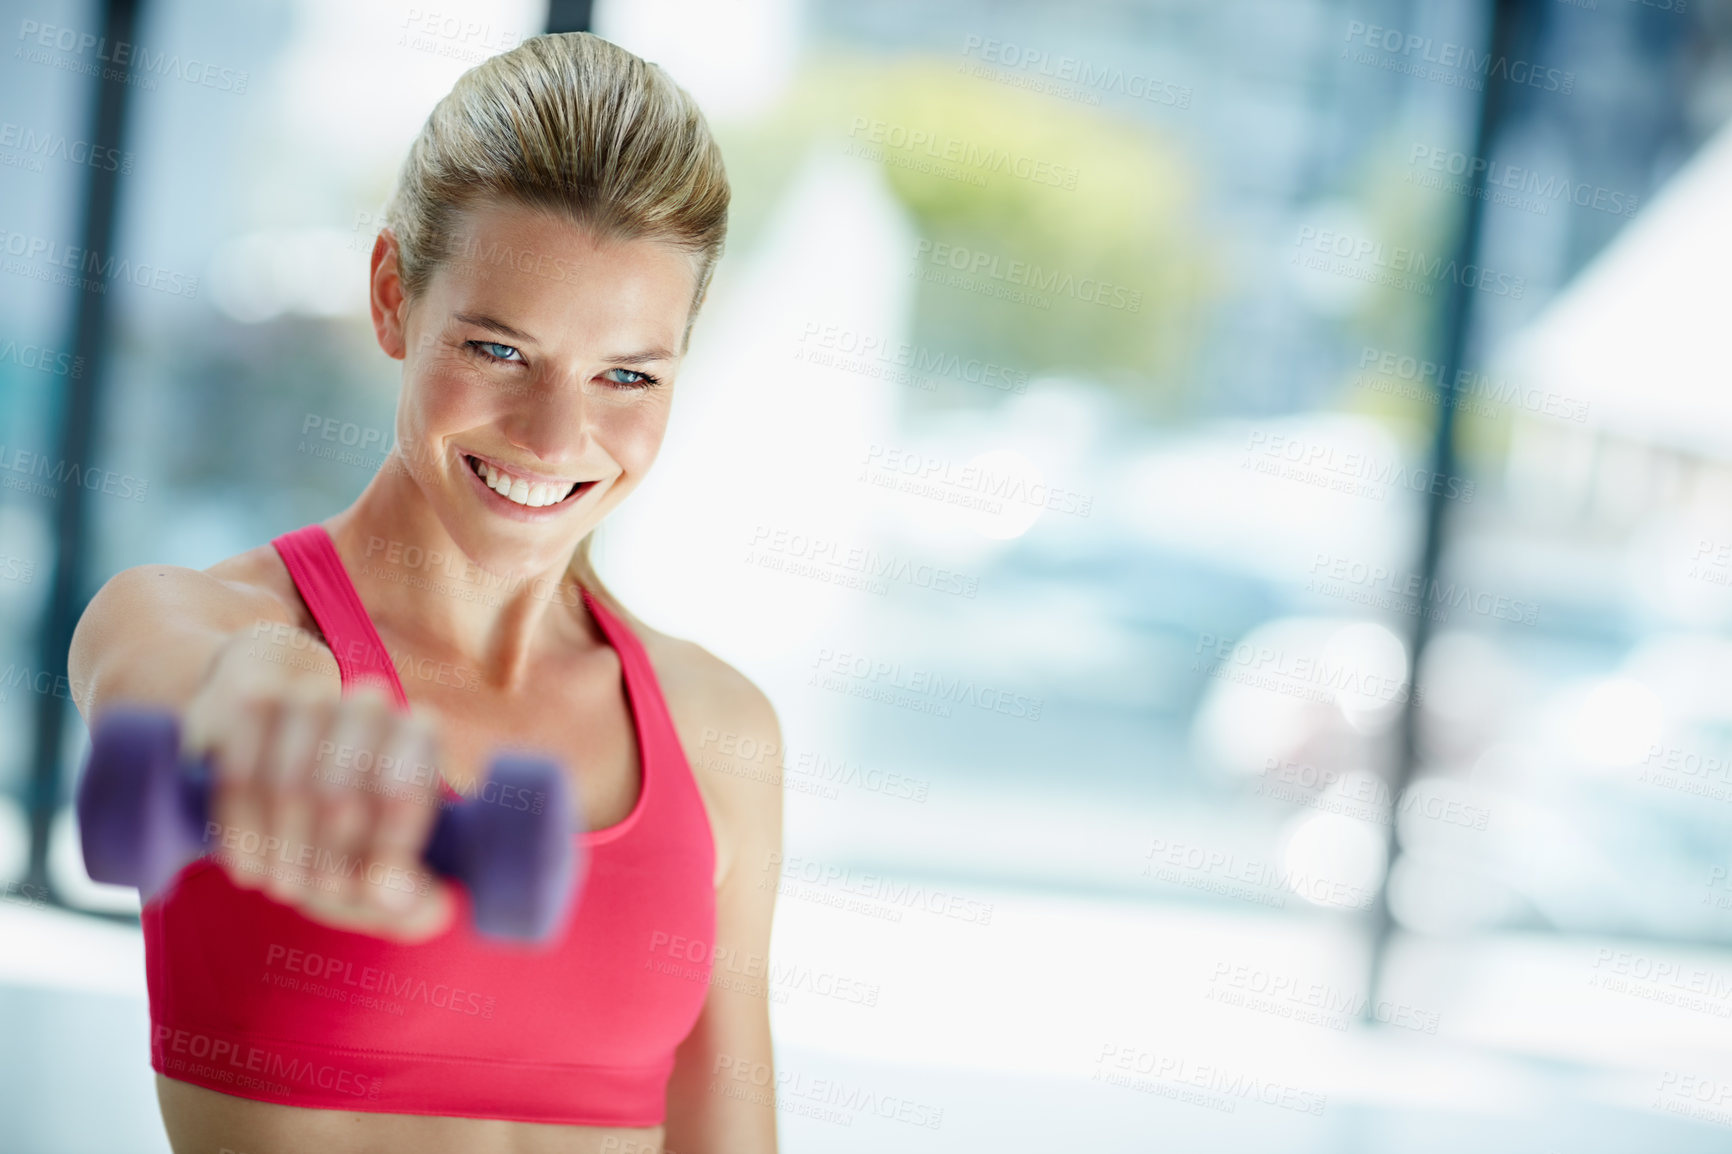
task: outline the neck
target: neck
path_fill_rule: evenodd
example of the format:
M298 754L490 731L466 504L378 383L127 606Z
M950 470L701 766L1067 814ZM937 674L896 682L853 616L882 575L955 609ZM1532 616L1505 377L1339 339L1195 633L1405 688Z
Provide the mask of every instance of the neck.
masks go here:
M550 641L605 644L581 599L581 589L568 571L569 556L547 557L524 553L506 565L491 557L487 569L464 552L445 529L395 451L353 504L324 523L372 619L415 648L415 655L458 661L477 671L489 687L508 691L528 684L535 660Z

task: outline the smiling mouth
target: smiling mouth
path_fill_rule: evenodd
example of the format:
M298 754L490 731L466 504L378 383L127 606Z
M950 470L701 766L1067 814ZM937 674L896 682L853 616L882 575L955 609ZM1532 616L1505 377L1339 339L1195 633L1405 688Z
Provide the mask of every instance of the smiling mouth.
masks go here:
M490 488L507 500L524 507L539 508L560 504L571 500L589 488L595 482L583 481L531 482L515 476L476 457L465 454L465 460L471 470Z

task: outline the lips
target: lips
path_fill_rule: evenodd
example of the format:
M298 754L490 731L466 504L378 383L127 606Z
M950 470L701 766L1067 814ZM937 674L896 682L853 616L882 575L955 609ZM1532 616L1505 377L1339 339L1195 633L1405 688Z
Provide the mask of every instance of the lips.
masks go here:
M466 464L482 483L508 501L523 508L543 508L566 503L589 488L594 482L554 477L522 470L471 454L463 454Z

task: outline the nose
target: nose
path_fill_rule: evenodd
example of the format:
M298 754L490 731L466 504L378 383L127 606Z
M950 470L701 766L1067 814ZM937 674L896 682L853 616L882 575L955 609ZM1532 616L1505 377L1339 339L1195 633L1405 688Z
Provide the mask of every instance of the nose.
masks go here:
M592 407L587 405L581 385L567 378L554 382L537 382L513 400L501 423L507 441L551 469L581 459L588 447Z

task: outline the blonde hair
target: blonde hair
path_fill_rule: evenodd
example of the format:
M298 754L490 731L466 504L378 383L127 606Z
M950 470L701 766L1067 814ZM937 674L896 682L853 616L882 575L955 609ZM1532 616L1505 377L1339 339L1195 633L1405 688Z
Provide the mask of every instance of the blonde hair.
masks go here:
M409 300L421 295L438 266L462 244L456 230L463 213L476 202L502 197L557 216L616 240L657 239L689 251L698 260L696 288L681 347L683 353L725 240L730 194L722 156L695 101L658 66L588 32L539 35L466 71L432 111L404 162L384 218L397 239L400 281ZM578 583L622 615L630 616L601 583L589 559L593 531L577 546L568 569Z

